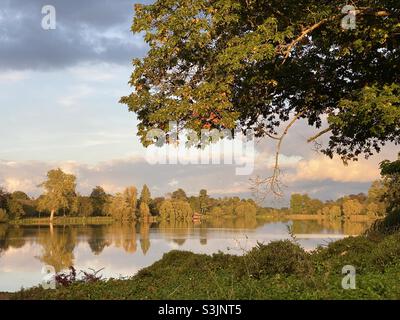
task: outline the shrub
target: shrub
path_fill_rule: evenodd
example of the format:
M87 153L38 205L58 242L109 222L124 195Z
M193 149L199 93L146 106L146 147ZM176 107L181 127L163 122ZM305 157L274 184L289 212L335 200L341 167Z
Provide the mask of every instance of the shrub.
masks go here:
M386 217L382 219L380 219L374 222L374 223L371 227L371 228L366 232L371 234L374 233L387 234L391 234L399 230L400 230L400 210L395 210L389 213L388 213Z
M309 256L299 245L295 244L288 240L283 241L275 241L267 245L259 244L243 257L242 263L239 269L240 272L245 273L252 277L259 278L263 275L283 274L284 275L302 274L304 275L313 273L313 267Z
M370 263L370 255L375 246L379 243L365 236L359 236L357 237L349 237L329 244L328 248L319 248L313 256L313 261L319 265L324 267L325 272L332 272L336 274L341 274L343 266L350 265L355 266L358 272L365 272Z
M394 234L386 237L378 244L374 247L369 256L371 260L369 264L371 270L373 271L384 272L386 268L393 264L398 263L400 259L400 236L399 232Z

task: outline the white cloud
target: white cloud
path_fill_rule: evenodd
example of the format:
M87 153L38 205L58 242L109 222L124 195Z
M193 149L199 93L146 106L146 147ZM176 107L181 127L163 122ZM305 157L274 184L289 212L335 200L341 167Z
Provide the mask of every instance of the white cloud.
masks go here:
M175 179L172 179L172 180L168 182L168 185L172 187L176 186L180 183Z
M72 67L67 71L76 78L76 80L87 82L101 82L108 81L114 79L123 72L125 71L125 74L127 68L115 64L105 63L85 63Z
M13 177L8 177L4 179L4 185L6 189L7 190L11 192L17 191L20 190L31 190L36 187L35 183L30 179L26 178L24 179L20 179Z
M86 98L91 95L94 91L92 88L86 85L81 85L74 87L71 89L72 93L68 95L62 96L58 98L57 102L62 105L66 107L70 107L77 106L80 104L80 100Z
M4 72L0 72L0 83L4 82L5 83L12 82L16 82L28 79L29 78L29 74L28 72L18 71L8 71Z
M380 177L378 164L374 161L368 161L363 159L357 162L352 162L346 167L341 160L337 158L332 159L320 155L313 159L303 160L298 162L295 173L290 173L286 176L286 180L290 182L299 181L303 181L330 180L338 182L369 182L377 179Z

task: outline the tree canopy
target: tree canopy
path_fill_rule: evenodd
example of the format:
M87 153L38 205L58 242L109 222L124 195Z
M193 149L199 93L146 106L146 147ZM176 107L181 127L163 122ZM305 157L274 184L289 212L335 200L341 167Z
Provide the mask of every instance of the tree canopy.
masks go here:
M346 31L341 25L341 21L349 16L348 12L342 13L343 1L295 0L159 0L149 5L137 4L132 32L143 33L150 48L146 56L133 61L134 69L130 81L133 91L130 95L121 98L121 102L128 105L129 110L137 113L139 121L138 132L143 144L148 145L152 141L146 141L146 134L150 129L157 128L167 131L169 121L178 121L178 127L199 131L204 128L233 129L239 125L242 130L253 128L258 137L271 136L277 139L278 128L292 117L305 120L319 132L308 140L313 141L324 133L330 133L329 143L320 150L331 157L336 153L345 161L380 151L381 146L388 142L400 143L400 8L397 0L356 0L356 27Z
M92 200L92 204L94 212L97 215L101 215L103 212L104 207L107 202L108 198L107 194L101 186L96 186L92 191L90 195L90 199Z
M54 215L57 211L62 209L66 210L71 208L73 200L76 196L75 192L76 184L76 178L74 175L65 173L61 169L51 170L47 173L47 180L40 185L46 190L44 196L39 199L39 210L46 210L51 212L51 216L50 219L52 220Z

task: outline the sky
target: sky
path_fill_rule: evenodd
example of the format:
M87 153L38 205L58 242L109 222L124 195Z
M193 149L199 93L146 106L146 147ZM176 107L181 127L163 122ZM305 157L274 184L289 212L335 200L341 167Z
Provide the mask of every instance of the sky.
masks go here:
M251 197L251 181L255 176L266 177L271 175L275 142L264 139L256 142L254 156L255 166L251 175L236 175L238 164L154 164L148 159L149 150L142 147L136 134L137 121L134 113L128 112L127 107L118 103L121 96L127 95L132 91L127 82L133 69L131 59L145 56L148 46L144 43L142 34L132 34L130 29L134 13L133 4L139 0L0 0L0 185L11 191L22 190L35 197L43 191L37 186L44 180L48 170L59 167L78 176L78 191L87 195L95 185L101 185L109 193L121 192L125 186L134 185L140 188L146 182L153 194L159 196L181 187L191 195L205 187L212 196L232 196ZM396 158L396 148L391 145L385 147L379 155L344 166L339 159L330 159L317 152L305 141L316 132L300 121L291 130L284 141L281 160L285 195L282 199L268 198L263 205L286 206L291 192L309 193L313 197L324 200L335 199L346 194L366 192L371 182L379 177L378 163L383 160ZM56 30L46 30L42 28L42 7L50 4L56 9ZM320 143L326 142L326 138L321 138Z

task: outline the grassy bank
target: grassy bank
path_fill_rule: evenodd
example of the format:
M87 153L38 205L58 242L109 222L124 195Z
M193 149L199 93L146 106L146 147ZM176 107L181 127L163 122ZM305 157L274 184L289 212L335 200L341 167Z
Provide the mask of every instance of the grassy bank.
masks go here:
M88 224L92 225L101 224L110 224L116 221L111 217L55 217L51 224L56 225L83 225ZM16 225L49 225L50 221L48 217L42 218L26 218L18 220L13 220L8 223Z
M332 243L309 254L296 244L289 241L279 241L264 245L260 245L243 256L237 256L224 254L204 255L178 251L172 251L164 255L161 260L142 270L134 277L124 280L114 279L92 283L75 283L67 287L60 287L55 290L45 290L41 288L34 288L9 295L10 299L400 299L400 231L387 236L379 236L375 235L352 237ZM346 265L353 265L357 270L355 290L344 290L341 285L343 277L342 269Z
M289 220L333 220L338 219L338 220L342 219L341 217L333 218L333 219L330 217L326 215L322 215L302 214L288 214L280 216L282 217ZM363 215L353 215L346 218L350 221L355 222L360 222L373 221L378 219L379 218L375 216Z

